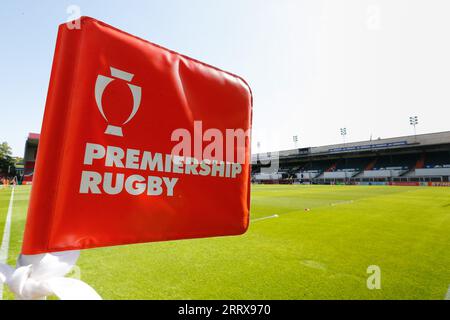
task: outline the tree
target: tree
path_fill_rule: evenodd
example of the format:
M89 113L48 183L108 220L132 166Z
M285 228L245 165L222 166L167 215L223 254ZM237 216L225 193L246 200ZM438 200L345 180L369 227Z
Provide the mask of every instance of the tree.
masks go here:
M14 157L13 156L13 160L15 165L22 164L23 164L23 160L25 160L21 157L16 157L18 156Z
M4 175L12 175L15 171L15 162L13 158L12 157L12 152L11 148L8 144L7 142L4 142L0 144L0 172Z

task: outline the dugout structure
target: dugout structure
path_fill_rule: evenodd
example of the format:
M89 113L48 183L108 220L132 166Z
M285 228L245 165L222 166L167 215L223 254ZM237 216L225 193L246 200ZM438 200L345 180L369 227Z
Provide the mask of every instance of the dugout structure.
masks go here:
M24 159L24 169L22 181L22 184L31 184L33 179L35 165L38 146L39 142L40 134L36 133L29 133L28 137L25 144Z

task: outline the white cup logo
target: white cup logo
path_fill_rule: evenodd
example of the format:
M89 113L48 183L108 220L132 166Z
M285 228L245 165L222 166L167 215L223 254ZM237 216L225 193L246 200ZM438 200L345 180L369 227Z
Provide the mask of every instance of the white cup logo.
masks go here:
M122 123L122 126L126 124L134 117L138 110L140 105L141 99L141 87L128 83L133 79L134 75L130 73L111 67L110 68L112 78L107 76L98 75L95 86L95 98L97 106L100 112L106 121L109 122L103 110L102 102L102 98L105 88L113 81L117 79L121 80L126 81L128 86L131 91L133 99L133 106L132 111L130 115L126 121ZM105 133L106 134L123 137L123 133L121 127L108 124Z

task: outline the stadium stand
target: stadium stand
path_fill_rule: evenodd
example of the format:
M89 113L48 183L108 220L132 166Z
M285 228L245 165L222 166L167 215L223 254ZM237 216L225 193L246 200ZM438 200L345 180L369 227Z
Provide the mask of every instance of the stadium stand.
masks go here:
M435 183L439 185L450 185L450 131L436 133L342 144L279 151L252 155L252 183L274 183L349 184L375 184L382 183L386 184ZM23 183L32 183L37 150L39 142L39 134L30 133L25 146Z
M343 183L350 184L402 184L439 182L443 185L449 184L450 170L450 131L436 133L359 142L289 150L264 154L257 154L252 156L252 165L253 183L302 183L325 184ZM279 164L272 167L273 172L268 171L272 160ZM265 166L265 174L264 179L258 174Z

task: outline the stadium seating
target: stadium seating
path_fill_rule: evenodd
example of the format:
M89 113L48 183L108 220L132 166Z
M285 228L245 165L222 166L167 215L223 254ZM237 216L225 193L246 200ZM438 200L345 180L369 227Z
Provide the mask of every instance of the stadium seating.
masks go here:
M431 153L427 153L425 157L424 169L425 168L437 168L442 167L440 168L450 167L450 152L435 152Z
M289 183L297 182L316 183L389 183L397 182L401 183L420 182L448 182L450 178L450 131L444 132L396 138L380 139L375 142L368 141L309 148L306 153L299 153L297 149L279 152L280 157L279 161L280 167L279 171L281 180L289 180ZM260 164L254 162L256 169L261 168ZM258 171L252 170L253 175Z
M372 158L348 158L346 159L340 159L337 164L336 169L336 171L355 171L359 172L363 170L367 167L369 163L373 162L375 160Z
M414 168L419 158L418 154L405 154L401 155L392 155L380 157L377 161L374 167L374 170L408 170Z
M318 172L323 172L329 169L335 162L334 160L322 160L320 161L308 162L302 169L302 171L307 172L317 171Z

